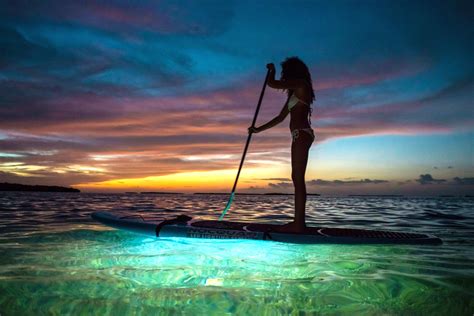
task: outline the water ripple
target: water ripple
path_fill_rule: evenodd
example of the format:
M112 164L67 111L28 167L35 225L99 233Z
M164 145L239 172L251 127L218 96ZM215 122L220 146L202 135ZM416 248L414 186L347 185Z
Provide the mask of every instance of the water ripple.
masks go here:
M167 238L157 240L107 228L92 220L89 215L95 211L115 212L125 216L138 214L149 220L157 220L182 214L205 219L217 219L229 197L221 195L161 195L25 193L0 193L0 305L2 314L128 314L133 313L154 314L159 310L166 314L178 313L193 315L208 311L212 314L292 314L295 310L303 314L338 314L350 312L356 314L442 314L471 315L474 298L474 198L452 198L308 197L307 220L309 225L422 232L438 235L444 242L442 246L300 245L253 241L223 240L202 240ZM237 196L226 220L282 224L292 219L293 213L293 199L287 196Z

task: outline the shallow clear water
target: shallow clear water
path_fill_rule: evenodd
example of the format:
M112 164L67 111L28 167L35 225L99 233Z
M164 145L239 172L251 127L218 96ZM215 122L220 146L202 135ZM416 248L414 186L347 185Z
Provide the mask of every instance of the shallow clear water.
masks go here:
M440 246L380 245L299 245L259 241L240 240L154 239L105 227L89 218L92 211L103 210L128 215L138 213L149 220L183 214L206 219L217 219L227 200L227 196L211 195L69 194L59 193L0 193L0 315L78 314L117 315L181 314L188 315L297 315L308 314L341 315L472 315L474 310L474 198L450 198L308 197L307 216L309 225L424 232L434 234L443 239L444 244ZM252 222L281 223L288 221L292 215L293 200L291 196L237 196L233 206L226 219Z

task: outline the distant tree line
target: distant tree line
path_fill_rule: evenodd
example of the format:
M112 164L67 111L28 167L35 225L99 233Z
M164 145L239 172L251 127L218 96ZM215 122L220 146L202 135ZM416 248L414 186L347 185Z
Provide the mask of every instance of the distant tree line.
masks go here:
M74 188L57 186L34 185L26 185L11 183L0 183L0 191L18 191L41 192L80 192L80 190Z

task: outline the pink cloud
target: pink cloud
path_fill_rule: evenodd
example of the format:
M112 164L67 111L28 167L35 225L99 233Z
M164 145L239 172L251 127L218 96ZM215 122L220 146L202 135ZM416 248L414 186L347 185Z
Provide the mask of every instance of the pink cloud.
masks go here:
M402 77L406 77L416 75L429 68L431 65L423 61L412 60L408 61L400 60L395 61L391 60L383 63L376 63L372 64L368 61L351 65L346 68L341 68L345 66L312 67L311 72L313 79L313 86L317 91L350 87L361 85L367 85L378 82Z
M72 164L89 165L105 169L104 174L82 175L83 179L92 177L96 180L104 180L122 177L143 177L149 175L160 175L185 171L235 168L241 153L247 135L246 128L250 123L260 90L260 83L248 82L247 85L203 93L161 97L115 97L90 93L79 93L56 97L43 106L38 116L20 116L15 120L6 120L1 124L4 130L27 132L39 138L33 139L0 140L0 145L16 152L25 152L29 150L58 150L46 160L31 155L23 160L40 165L62 167ZM354 108L349 106L322 108L316 103L313 121L318 143L332 138L368 135L394 134L447 133L452 127L423 119L404 121L405 116L430 107L431 103L423 100ZM287 122L271 131L254 138L250 155L262 153L261 159L278 160L287 160L290 140ZM382 78L395 78L404 72L389 71L385 73L349 77L336 81L320 79L316 81L321 89L333 89L343 95L343 87L376 82ZM286 98L284 94L268 89L258 122L262 123L278 113ZM191 155L211 155L230 154L231 158L214 162L210 164L203 161L187 161L183 159ZM94 160L94 155L108 155L115 158L103 160ZM47 140L50 135L61 137L62 141ZM43 171L37 174L54 176L54 171ZM83 142L68 141L79 137Z

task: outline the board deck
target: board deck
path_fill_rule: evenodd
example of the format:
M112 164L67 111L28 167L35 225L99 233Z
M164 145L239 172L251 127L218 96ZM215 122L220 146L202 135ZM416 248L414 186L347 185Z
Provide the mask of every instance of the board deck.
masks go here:
M368 230L345 228L308 227L303 233L277 232L279 225L210 220L195 220L186 216L182 216L172 219L154 222L141 219L121 217L107 212L95 212L91 216L96 220L106 225L116 228L157 237L176 237L218 239L251 239L304 244L420 244L441 244L442 240L435 236L426 234L406 232L398 232L375 230Z

